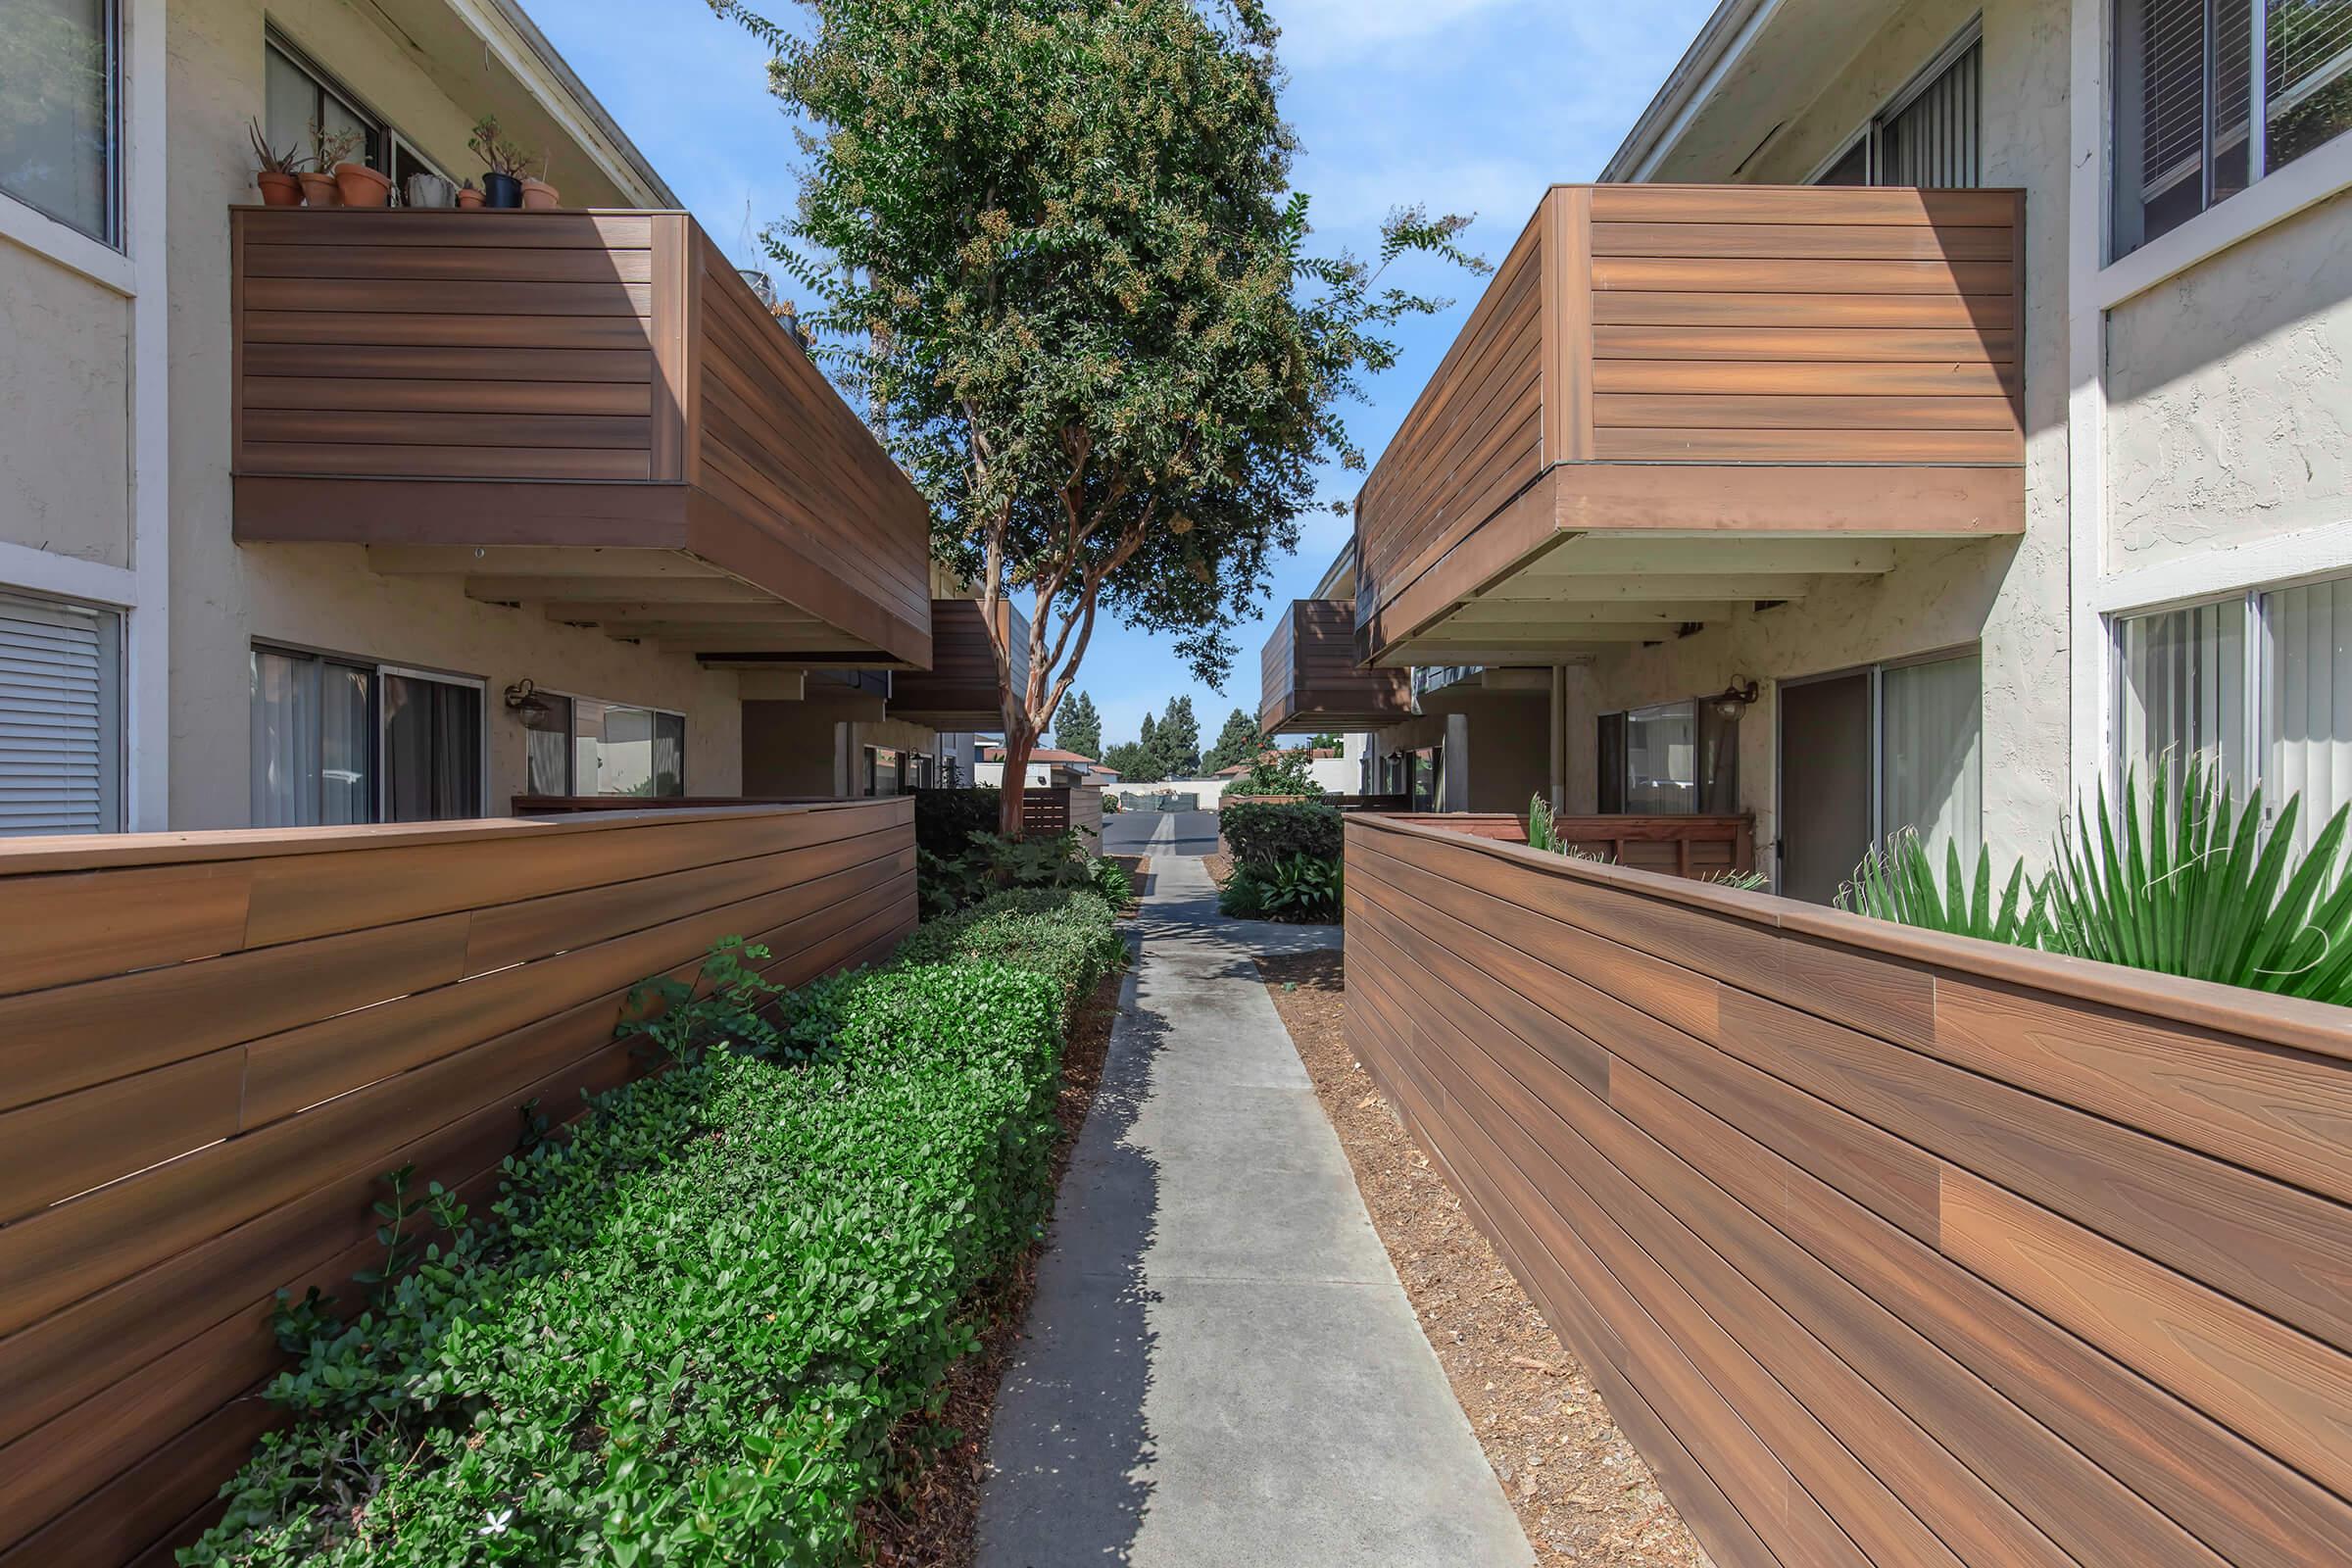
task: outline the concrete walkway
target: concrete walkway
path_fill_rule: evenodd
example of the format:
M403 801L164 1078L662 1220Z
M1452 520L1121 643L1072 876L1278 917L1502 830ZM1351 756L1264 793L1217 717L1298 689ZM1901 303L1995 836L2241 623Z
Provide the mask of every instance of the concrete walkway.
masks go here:
M980 1568L1131 1564L1144 1568L1309 1568L1332 1564L1510 1568L1533 1558L1376 1237L1341 1149L1250 959L1250 953L1336 946L1338 930L1225 922L1199 858L1158 858L1141 920L1144 956L1128 983L1102 1085L1064 1184L1028 1331L999 1396L979 1527Z

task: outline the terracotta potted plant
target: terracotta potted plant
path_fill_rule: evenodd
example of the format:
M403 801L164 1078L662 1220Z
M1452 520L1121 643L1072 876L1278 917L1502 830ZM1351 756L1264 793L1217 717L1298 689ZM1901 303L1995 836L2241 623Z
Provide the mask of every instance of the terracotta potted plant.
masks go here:
M355 131L327 132L321 124L312 125L313 154L308 166L297 173L307 202L314 209L342 206L342 199L337 179L331 172L339 165L349 161L359 150L362 137Z
M297 172L299 155L291 148L280 154L270 147L257 119L249 123L249 135L259 162L256 183L265 204L271 207L299 207L305 198Z
M523 206L522 183L529 157L518 145L503 137L496 117L485 117L473 129L467 145L485 162L486 172L483 180L484 206L494 209L518 209Z
M559 193L556 188L540 179L526 176L521 183L522 206L527 210L554 210L561 206Z
M470 178L466 178L457 188L455 201L458 208L464 210L479 210L484 204L484 193L474 185Z
M345 161L334 165L333 173L343 205L355 208L382 208L388 206L392 185L388 175L364 164Z

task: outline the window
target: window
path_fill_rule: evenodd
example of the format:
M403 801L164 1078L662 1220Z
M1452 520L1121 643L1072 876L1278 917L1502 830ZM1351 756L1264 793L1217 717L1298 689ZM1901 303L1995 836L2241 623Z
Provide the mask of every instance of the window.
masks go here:
M1596 750L1600 769L1598 807L1603 813L1669 814L1732 813L1739 808L1737 725L1720 717L1703 702L1689 700L1599 716Z
M1891 100L1813 180L1820 185L1967 188L1981 183L1980 144L1982 54L1979 26L1972 24Z
M1877 828L1879 838L1905 829L1915 832L1939 869L1946 863L1948 849L1957 848L1965 864L1973 866L1980 853L1982 813L1982 672L1980 656L1975 654L1886 667L1879 673Z
M118 612L0 590L0 834L94 833L120 831L122 823L122 621Z
M281 152L291 147L306 158L314 154L316 129L329 136L348 134L358 139L357 161L391 176L396 201L404 198L408 176L419 172L442 173L402 133L359 105L354 98L310 65L290 44L274 37L266 45L266 134L271 146Z
M2341 0L2116 0L2113 120L2113 253L2120 258L2352 127L2352 6Z
M685 718L675 712L540 692L538 710L526 712L526 793L553 796L632 796L652 798L683 798Z
M257 646L251 653L251 808L254 826L328 826L379 821L444 820L480 816L484 809L484 689L477 681L307 652Z
M120 60L118 17L114 0L11 0L0 20L0 190L57 220L109 245L119 245Z
M901 793L903 754L896 749L867 747L863 751L865 774L864 794L869 797L895 796Z
M2257 591L2198 606L2123 618L2117 624L2118 779L2128 771L2144 784L2156 767L2167 766L2176 780L2189 756L2201 754L2225 775L2240 801L2257 783L2264 791L2266 815L2274 820L2289 796L2301 796L2295 841L2306 849L2332 812L2352 800L2352 578Z

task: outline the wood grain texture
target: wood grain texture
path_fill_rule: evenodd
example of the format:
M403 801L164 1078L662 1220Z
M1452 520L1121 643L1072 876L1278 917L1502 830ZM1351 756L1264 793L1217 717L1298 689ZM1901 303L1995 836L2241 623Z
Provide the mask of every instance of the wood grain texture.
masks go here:
M1357 666L1354 652L1354 604L1350 601L1297 600L1274 620L1274 627L1261 651L1260 727L1268 734L1378 727L1400 721L1412 712L1408 671Z
M429 528L431 542L486 547L641 547L650 580L680 546L824 623L822 639L773 634L728 653L869 653L886 665L928 662L928 511L903 472L686 214L563 214L482 222L480 213L397 211L307 223L265 210L231 211L235 526L238 539L375 543L401 537L385 527ZM664 525L631 533L596 488L671 490ZM497 509L467 504L471 487L530 481L562 488L502 491ZM440 483L445 493L416 508L410 493L417 483ZM659 640L700 648L691 625ZM305 480L301 495L269 481Z
M558 1113L637 1069L612 1029L635 982L662 972L691 980L713 941L739 935L770 947L769 978L786 986L887 952L915 921L911 802L905 799L714 811L613 812L560 820L124 838L63 860L37 845L0 848L0 910L37 906L62 933L7 949L10 1105L0 1112L0 1561L44 1561L38 1546L86 1530L102 1564L127 1561L199 1507L241 1456L251 1431L220 1414L278 1363L266 1310L276 1288L338 1285L368 1246L380 1171L410 1161L450 1182L493 1172L514 1143L517 1105L536 1097Z
M1414 652L1410 639L1550 546L1560 534L1650 525L1689 531L1746 527L1750 467L1821 476L1817 533L1863 525L1883 534L2014 532L2022 528L2022 389L2016 339L2022 202L2017 193L1553 186L1362 488L1356 507L1356 560L1371 610L1356 637L1363 662ZM1675 520L1647 525L1622 517L1628 490ZM1843 519L1840 498L1874 506L1869 523ZM1917 479L1978 468L1999 471L1966 483Z
M1537 1299L1581 1351L1625 1372L1610 1408L1641 1395L1629 1432L1710 1537L1780 1561L1832 1559L1744 1443L1753 1442L1872 1563L2299 1565L2352 1554L2351 1205L2325 1174L2351 1168L2352 1133L2335 1111L2352 1029L2268 999L2151 980L2130 1011L2096 971L1617 867L1584 864L1392 817L1355 815L1348 822L1348 1039Z

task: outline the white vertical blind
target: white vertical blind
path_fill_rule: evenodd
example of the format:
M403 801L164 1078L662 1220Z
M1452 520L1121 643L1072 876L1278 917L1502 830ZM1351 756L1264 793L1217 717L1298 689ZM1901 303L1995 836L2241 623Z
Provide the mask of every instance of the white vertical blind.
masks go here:
M1982 844L1982 681L1980 657L1973 652L1963 657L1886 668L1881 676L1881 832L1886 836L1906 828L1915 831L1939 870L1951 846L1958 848L1964 863L1973 870Z
M1967 188L1980 184L1980 88L1982 46L1974 43L1901 110L1886 120L1880 131L1880 169L1874 183L1886 186Z
M320 665L318 660L257 648L251 653L250 801L254 827L310 826L319 822L319 756L318 692Z
M0 591L0 834L106 832L120 830L120 618L113 612Z
M2260 753L2266 808L2274 818L2290 795L2301 794L2297 839L2306 848L2329 815L2352 799L2352 579L2274 591L2263 596L2262 614Z
M2144 790L2160 760L2170 768L2175 785L2191 755L2203 754L2241 798L2248 784L2245 674L2245 603L2237 600L2132 617L2121 622L2117 713L2121 760Z

